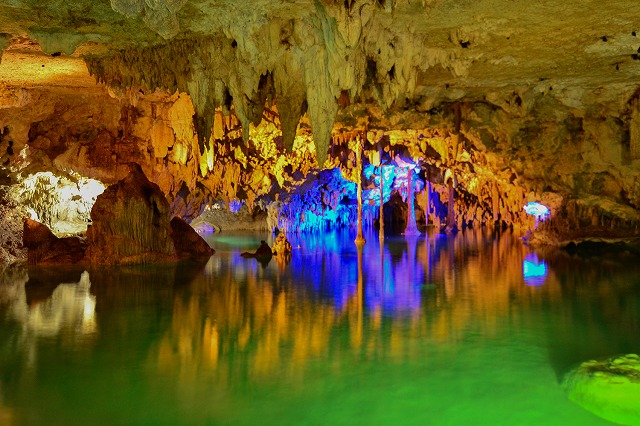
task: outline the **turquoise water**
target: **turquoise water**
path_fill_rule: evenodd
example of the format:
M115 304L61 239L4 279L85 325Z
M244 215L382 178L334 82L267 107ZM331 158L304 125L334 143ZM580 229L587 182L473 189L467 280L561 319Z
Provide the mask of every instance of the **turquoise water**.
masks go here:
M508 235L497 239L479 233L451 236L436 235L414 238L387 238L382 249L375 235L369 235L361 253L353 243L354 235L346 232L290 238L294 248L290 262L272 260L266 264L238 256L242 251L255 249L267 235L223 233L206 237L218 252L206 263L95 270L15 269L0 275L0 424L33 425L322 425L326 424L507 425L595 425L608 423L569 401L558 383L563 374L578 363L593 358L640 351L640 263L623 255L577 259L567 255L538 257Z

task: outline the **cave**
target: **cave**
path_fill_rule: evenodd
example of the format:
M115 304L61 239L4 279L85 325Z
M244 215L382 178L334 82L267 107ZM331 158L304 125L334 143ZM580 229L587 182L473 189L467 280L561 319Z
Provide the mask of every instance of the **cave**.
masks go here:
M640 37L640 18L628 1L609 2L545 0L535 3L500 0L291 0L139 0L59 1L11 0L0 5L0 324L0 423L15 424L427 424L640 424L640 415L630 394L637 379L640 323ZM606 366L607 390L590 390L593 366Z

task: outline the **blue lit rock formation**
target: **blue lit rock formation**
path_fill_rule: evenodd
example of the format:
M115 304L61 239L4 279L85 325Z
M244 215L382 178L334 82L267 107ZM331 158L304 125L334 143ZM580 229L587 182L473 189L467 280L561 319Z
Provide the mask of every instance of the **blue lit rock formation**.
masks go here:
M563 386L571 400L597 415L617 424L639 426L640 422L640 358L637 354L620 355L603 361L590 361L584 362L578 367L567 374L563 382Z

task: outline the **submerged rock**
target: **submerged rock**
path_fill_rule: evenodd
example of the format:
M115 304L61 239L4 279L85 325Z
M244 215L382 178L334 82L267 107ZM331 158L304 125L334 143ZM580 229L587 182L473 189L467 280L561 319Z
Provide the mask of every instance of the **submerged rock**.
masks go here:
M591 360L583 363L565 376L562 384L570 399L589 411L612 422L625 425L640 425L640 357L634 353L610 358L604 361Z
M243 257L250 258L266 259L270 259L273 255L273 251L265 241L261 239L261 244L258 248L254 253L244 252L240 255Z

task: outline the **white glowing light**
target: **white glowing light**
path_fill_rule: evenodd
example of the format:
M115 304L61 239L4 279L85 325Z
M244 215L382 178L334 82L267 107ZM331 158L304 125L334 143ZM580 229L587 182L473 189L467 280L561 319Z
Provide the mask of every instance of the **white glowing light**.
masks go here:
M536 202L528 202L524 207L525 212L535 217L535 227L536 229L540 221L544 221L546 219L550 216L550 211L547 207L540 203Z
M106 188L100 181L81 176L73 171L65 171L66 175L59 176L51 172L40 172L28 175L12 190L12 197L26 207L30 217L34 220L44 223L57 235L80 233L85 231L89 218L90 212L97 198Z
M539 219L550 215L550 210L544 205L537 202L528 202L524 207L525 212L531 215L535 216Z

